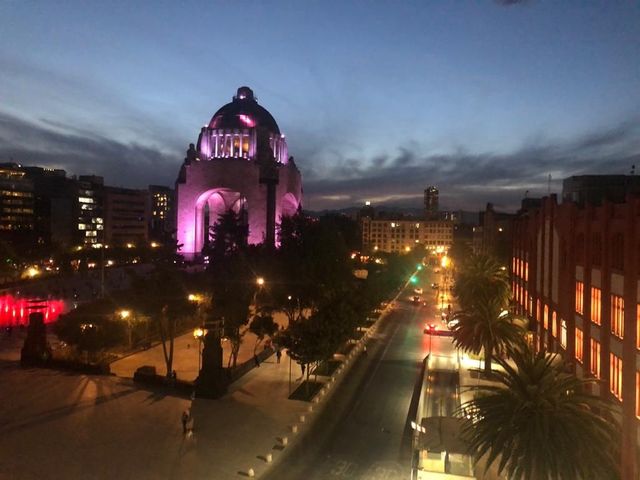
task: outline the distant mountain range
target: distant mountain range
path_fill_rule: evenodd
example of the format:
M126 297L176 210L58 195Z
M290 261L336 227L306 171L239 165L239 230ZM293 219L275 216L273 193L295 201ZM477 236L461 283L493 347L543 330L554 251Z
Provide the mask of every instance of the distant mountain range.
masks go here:
M383 212L387 214L386 216L390 217L394 215L403 216L409 216L422 218L424 214L424 209L420 207L408 207L389 205L374 206L375 211L379 213ZM314 217L318 217L333 214L340 214L355 218L362 207L348 207L340 209L310 210L304 210L304 214ZM467 211L457 210L455 211L461 218L463 223L470 224L479 224L479 211Z

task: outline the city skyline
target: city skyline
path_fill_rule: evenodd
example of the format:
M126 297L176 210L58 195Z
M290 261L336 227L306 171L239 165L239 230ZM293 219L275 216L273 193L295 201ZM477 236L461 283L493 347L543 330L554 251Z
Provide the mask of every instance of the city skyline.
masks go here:
M559 191L561 178L582 174L626 174L640 159L640 67L634 59L640 57L640 7L631 4L597 5L502 1L476 5L366 4L278 4L270 8L256 3L211 5L194 2L184 4L94 5L90 9L78 2L60 5L8 2L0 5L0 89L4 94L0 109L0 160L67 169L70 174L101 174L109 184L140 188L150 184L172 185L189 143L195 143L199 129L241 84L255 89L260 104L274 113L303 175L306 209L341 208L371 202L419 206L426 185L439 185L441 204L446 208L481 209L489 200L499 208L515 208L527 190L531 197L546 194L551 174L551 192Z

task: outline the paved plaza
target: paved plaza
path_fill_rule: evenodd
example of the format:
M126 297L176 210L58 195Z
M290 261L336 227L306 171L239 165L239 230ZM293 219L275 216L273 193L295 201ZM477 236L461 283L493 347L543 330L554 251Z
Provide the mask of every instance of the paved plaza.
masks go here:
M214 479L237 478L252 468L258 477L267 466L262 457L271 452L276 460L282 451L273 448L302 412L306 411L308 404L287 399L290 389L298 385L301 373L296 363L290 364L286 352L278 364L274 354L232 385L227 395L219 400L192 399L169 392L137 385L130 378L139 365L155 365L160 375L166 371L160 344L147 350L130 355L112 364L113 376L95 376L43 369L24 369L19 366L19 355L26 331L15 328L10 337L2 335L0 341L0 479L154 479ZM198 361L198 345L190 332L175 340L175 366L179 378L191 380L196 376ZM253 359L255 336L247 332L239 354L238 363ZM194 435L188 438L182 433L181 414L190 407L194 420ZM224 342L225 362L229 353L228 342ZM278 316L278 323L285 323L285 319Z
M289 365L286 355L279 365L273 356L233 385L228 394L220 400L188 399L138 387L129 380L110 376L90 376L43 369L22 369L14 362L0 361L0 390L3 394L0 403L0 478L5 479L160 479L216 479L237 478L252 467L259 476L267 464L257 457L272 452L275 459L281 452L273 449L278 437L287 435L288 428L307 407L307 403L288 400L289 384ZM183 436L180 418L183 411L191 406L194 419L194 436Z

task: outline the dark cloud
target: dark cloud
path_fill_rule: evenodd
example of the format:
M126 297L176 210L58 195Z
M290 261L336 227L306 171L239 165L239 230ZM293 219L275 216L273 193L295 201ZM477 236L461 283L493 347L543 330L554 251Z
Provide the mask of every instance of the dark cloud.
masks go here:
M104 176L106 182L112 185L132 187L142 187L157 183L171 185L175 180L183 155L179 148L164 150L133 143L127 144L103 137L92 132L67 126L53 121L31 122L0 112L0 161L12 161L28 165L63 168L70 174L94 174Z
M511 6L519 4L525 4L529 3L529 0L494 0L496 4L497 4L501 6Z
M539 140L510 154L481 153L475 154L460 150L448 155L432 155L419 148L399 148L396 155L382 154L370 157L346 156L337 148L328 148L313 137L297 139L305 147L296 159L303 175L306 207L312 209L335 208L362 204L365 200L387 204L419 206L424 188L433 183L440 188L442 205L448 208L481 209L489 200L499 208L515 209L527 190L530 196L546 195L549 186L548 175L552 174L551 191L560 191L562 177L584 174L628 173L632 164L640 165L640 122L634 119L607 130L603 130L569 141L547 141ZM170 185L175 181L184 153L184 145L164 148L112 140L90 131L51 121L31 122L0 112L0 161L13 161L25 164L64 168L70 174L95 174L104 176L107 184L141 188L154 183Z
M640 163L640 123L631 120L609 130L596 132L568 142L552 142L526 147L509 154L477 154L459 153L448 155L426 155L402 149L397 156L384 162L374 159L368 163L369 168L361 168L358 176L342 177L333 174L320 179L313 178L305 182L305 202L309 208L317 209L360 204L366 200L379 201L389 204L419 206L423 189L428 185L438 185L441 193L441 203L448 208L478 209L490 201L500 208L516 209L527 190L532 197L546 195L550 186L552 192L560 192L562 179L572 175L591 174L621 174L629 172L631 165ZM553 175L549 186L548 175Z

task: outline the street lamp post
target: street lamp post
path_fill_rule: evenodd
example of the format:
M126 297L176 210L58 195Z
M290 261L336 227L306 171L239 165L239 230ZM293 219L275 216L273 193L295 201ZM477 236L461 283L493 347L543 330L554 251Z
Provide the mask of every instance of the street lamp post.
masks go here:
M128 343L130 349L132 346L132 331L131 316L131 312L128 310L121 310L118 312L121 319L126 321L127 323L128 337Z
M193 335L198 341L198 376L201 369L201 351L202 339L204 336L206 332L204 329L199 327L194 330Z

